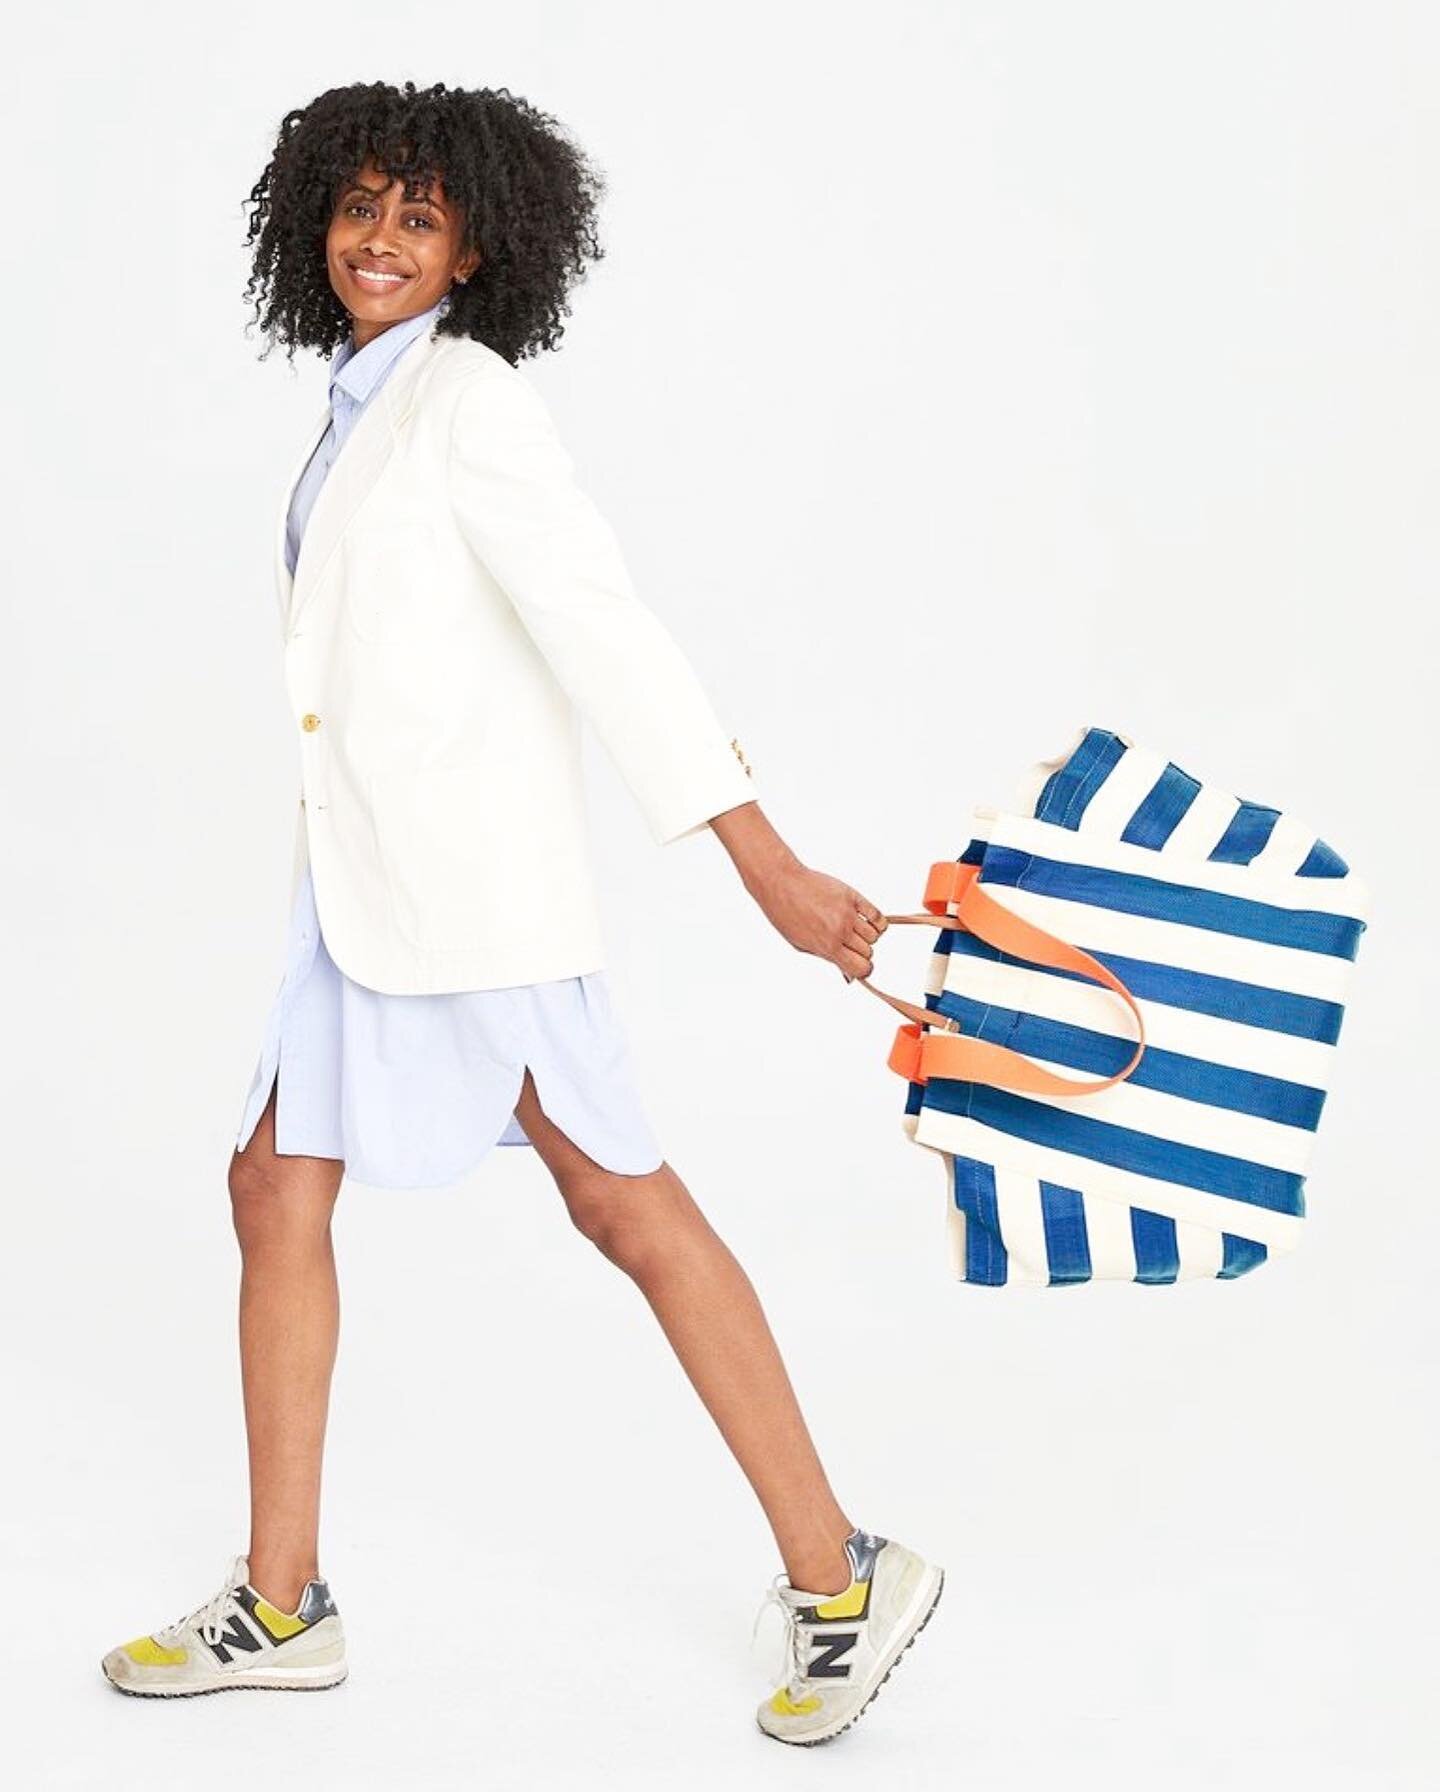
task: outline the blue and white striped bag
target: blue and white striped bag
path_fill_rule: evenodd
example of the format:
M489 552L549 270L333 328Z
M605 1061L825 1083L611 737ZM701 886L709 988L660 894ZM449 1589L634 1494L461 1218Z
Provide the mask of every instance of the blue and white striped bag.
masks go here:
M1034 765L1010 812L980 807L966 853L932 868L925 914L887 918L939 925L923 1010L873 990L912 1019L897 1035L890 1062L909 1082L903 1125L911 1140L940 1154L946 1168L949 1262L960 1280L988 1285L1055 1286L1105 1279L1152 1283L1239 1276L1296 1245L1305 1212L1303 1181L1331 1073L1351 971L1370 904L1367 888L1338 854L1295 817L1231 795L1117 733L1081 728L1063 755ZM1036 961L1054 950L1092 968L1076 970Z

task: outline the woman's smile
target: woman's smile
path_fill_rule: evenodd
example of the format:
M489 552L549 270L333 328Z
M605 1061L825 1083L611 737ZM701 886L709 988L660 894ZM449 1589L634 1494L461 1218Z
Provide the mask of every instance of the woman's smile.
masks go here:
M385 292L396 290L408 283L412 276L398 271L375 268L360 263L346 262L346 266L359 285L367 291Z

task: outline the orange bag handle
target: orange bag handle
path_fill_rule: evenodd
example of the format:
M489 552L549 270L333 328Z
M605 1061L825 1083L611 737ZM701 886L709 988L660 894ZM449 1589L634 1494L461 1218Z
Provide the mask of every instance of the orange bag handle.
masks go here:
M1146 1049L1143 1018L1131 992L1112 971L1081 949L1028 922L992 898L978 880L979 864L945 860L931 866L924 897L926 913L885 915L887 923L917 924L968 931L1001 951L1029 962L1075 972L1104 984L1125 1000L1134 1016L1138 1035L1134 1055L1122 1070L1102 1080L1082 1083L1050 1072L1010 1048L961 1034L953 1017L907 1002L876 987L867 977L854 979L908 1018L909 1024L899 1027L888 1060L889 1067L910 1081L925 1083L930 1076L976 1082L1033 1093L1070 1097L1093 1094L1131 1076Z

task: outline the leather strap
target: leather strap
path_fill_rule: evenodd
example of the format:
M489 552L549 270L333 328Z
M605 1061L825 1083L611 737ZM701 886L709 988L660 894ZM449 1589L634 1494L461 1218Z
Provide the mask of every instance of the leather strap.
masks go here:
M888 1059L889 1067L908 1080L923 1083L933 1076L1064 1097L1091 1095L1130 1077L1146 1049L1143 1018L1133 995L1114 973L1083 950L1028 922L992 898L978 880L979 864L948 860L933 863L927 881L924 913L885 915L886 923L915 924L970 932L1008 955L1036 964L1074 972L1097 981L1121 996L1134 1016L1138 1035L1134 1055L1122 1070L1102 1080L1080 1083L1045 1069L1011 1048L960 1034L957 1021L935 1010L919 1007L878 988L867 977L854 980L904 1015L909 1023L898 1029Z

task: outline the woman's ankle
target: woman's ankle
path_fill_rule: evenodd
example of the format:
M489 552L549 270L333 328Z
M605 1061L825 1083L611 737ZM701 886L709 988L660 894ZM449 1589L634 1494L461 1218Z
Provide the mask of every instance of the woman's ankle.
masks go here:
M303 1558L272 1556L256 1553L248 1557L248 1581L253 1590L284 1614L292 1614L297 1610L307 1582L320 1575L314 1555Z

